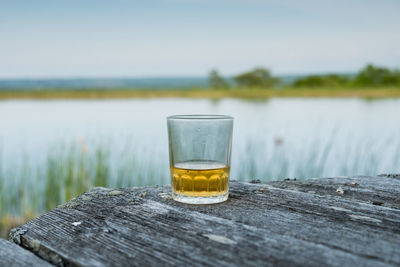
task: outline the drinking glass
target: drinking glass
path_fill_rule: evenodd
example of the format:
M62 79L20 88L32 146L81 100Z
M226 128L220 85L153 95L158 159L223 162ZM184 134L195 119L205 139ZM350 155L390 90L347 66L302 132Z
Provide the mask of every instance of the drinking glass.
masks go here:
M167 117L167 121L169 142L169 151L172 194L173 199L180 202L194 204L207 204L223 202L228 199L231 149L233 125L233 117L224 115L175 115Z

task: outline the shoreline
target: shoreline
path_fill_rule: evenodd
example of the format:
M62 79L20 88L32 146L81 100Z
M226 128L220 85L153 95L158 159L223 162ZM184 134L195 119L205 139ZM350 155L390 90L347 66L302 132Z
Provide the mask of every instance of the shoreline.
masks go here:
M296 98L311 97L320 98L318 97L347 98L367 98L371 99L378 98L400 98L400 88L365 88L361 89L357 88L352 89L324 88L319 89L307 88L284 88L282 89L241 89L223 90L201 89L163 90L142 90L132 89L110 90L98 89L76 90L50 90L22 91L0 90L0 100L13 99L119 99L140 98L144 99L149 98L173 98L216 99L230 98L251 99L266 99L274 97L291 97Z

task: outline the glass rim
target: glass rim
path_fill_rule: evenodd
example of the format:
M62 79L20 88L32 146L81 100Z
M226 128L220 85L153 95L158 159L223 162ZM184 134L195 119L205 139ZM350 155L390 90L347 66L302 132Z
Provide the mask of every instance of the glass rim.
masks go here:
M231 120L235 119L231 116L227 115L223 115L205 114L191 114L187 115L172 115L167 117L167 120Z

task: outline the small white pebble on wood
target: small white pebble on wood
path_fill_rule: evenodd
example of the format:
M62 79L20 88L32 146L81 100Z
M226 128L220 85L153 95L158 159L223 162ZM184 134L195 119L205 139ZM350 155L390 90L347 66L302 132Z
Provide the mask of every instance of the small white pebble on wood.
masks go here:
M158 196L164 199L172 199L172 198L171 194L167 193L159 193Z
M344 189L343 191L342 187L338 187L336 191L339 195L343 195L344 193Z

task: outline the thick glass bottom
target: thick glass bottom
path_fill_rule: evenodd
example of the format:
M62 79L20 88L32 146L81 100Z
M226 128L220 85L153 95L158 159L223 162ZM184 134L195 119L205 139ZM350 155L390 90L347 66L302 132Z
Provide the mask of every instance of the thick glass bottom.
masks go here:
M220 195L214 196L188 196L180 194L173 192L172 194L172 198L176 201L183 203L190 204L211 204L220 203L226 201L228 198L228 192L225 193Z

